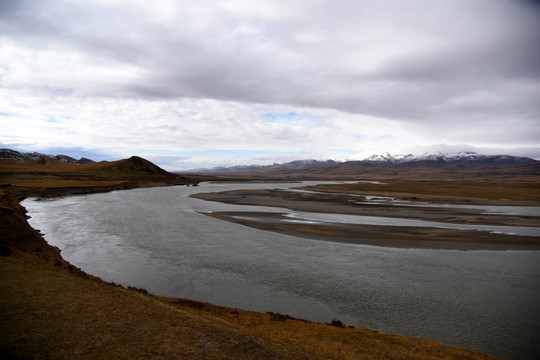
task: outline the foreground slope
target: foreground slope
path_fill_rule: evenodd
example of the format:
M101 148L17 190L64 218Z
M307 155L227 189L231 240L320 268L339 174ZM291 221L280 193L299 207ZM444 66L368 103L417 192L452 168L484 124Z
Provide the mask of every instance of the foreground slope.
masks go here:
M25 219L25 211L11 191L5 188L0 190L0 293L0 354L3 358L22 359L221 359L489 359L493 357L420 339L414 339L343 326L339 321L334 322L334 326L305 322L277 314L263 314L219 307L187 300L158 297L137 289L126 289L85 274L62 259L58 250L48 245L39 232L31 228Z
M39 267L12 257L0 258L0 288L3 294L0 300L0 316L1 354L17 358L102 359L336 359L487 359L491 357L421 339L411 339L395 335L387 335L360 329L343 328L288 319L284 316L252 313L179 300L160 300L153 296L105 283Z

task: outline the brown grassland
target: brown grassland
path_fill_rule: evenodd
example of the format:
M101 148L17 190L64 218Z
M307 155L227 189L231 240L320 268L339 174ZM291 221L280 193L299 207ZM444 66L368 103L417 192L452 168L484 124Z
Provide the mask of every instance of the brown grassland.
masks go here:
M315 190L321 192L342 193L396 197L406 200L412 200L436 202L466 203L505 204L515 205L519 204L528 205L540 204L540 181L493 181L471 180L467 181L415 180L405 181L393 180L388 182L376 184L372 183L336 184L323 184L312 187L303 187L307 190Z
M67 194L89 193L153 186L197 184L197 180L176 174L169 173L144 159L135 156L128 159L111 162L106 161L82 165L78 164L64 163L46 157L35 161L19 162L0 158L0 186L9 184L19 196L59 196Z
M3 295L0 300L1 314L1 354L14 358L103 359L487 359L491 357L421 339L414 339L355 328L345 328L301 321L274 314L264 314L231 309L179 299L162 298L81 276L75 276L61 269L53 270L9 256L0 258L1 279L0 286Z
M416 339L345 326L336 320L333 324L319 324L291 318L280 314L265 314L221 307L184 299L167 298L149 294L141 289L126 288L106 282L85 273L61 258L59 250L47 244L39 232L31 228L26 219L26 212L16 199L30 195L50 196L78 193L83 187L90 191L104 191L116 189L118 185L128 183L129 187L165 185L194 182L187 178L167 175L139 160L80 167L57 164L0 164L0 181L11 186L0 188L0 349L1 358L14 359L425 359L489 359L493 357L423 339Z

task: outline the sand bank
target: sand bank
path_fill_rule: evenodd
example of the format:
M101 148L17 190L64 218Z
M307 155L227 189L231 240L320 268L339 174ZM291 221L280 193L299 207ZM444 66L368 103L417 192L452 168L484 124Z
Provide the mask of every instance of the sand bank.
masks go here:
M363 225L326 222L322 223L312 222L295 222L286 217L284 213L276 212L214 212L207 215L217 218L264 230L313 239L346 243L405 248L448 249L463 250L540 250L540 238L533 236L522 236L493 233L486 231L448 229L429 227ZM348 194L335 194L268 189L270 190L245 190L197 194L193 196L206 200L223 202L232 204L253 205L286 208L296 211L357 215L425 220L454 224L468 224L510 226L540 226L540 217L496 214L487 214L480 210L447 207L413 206L396 206L391 203L366 203L362 197Z

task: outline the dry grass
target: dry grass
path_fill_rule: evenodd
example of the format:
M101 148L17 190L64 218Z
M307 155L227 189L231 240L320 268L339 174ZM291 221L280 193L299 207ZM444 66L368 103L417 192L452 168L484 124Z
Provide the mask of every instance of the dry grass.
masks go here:
M318 185L314 187L307 187L306 189L325 192L340 193L384 195L410 199L414 197L419 200L424 199L432 201L466 202L475 200L502 201L521 201L535 203L540 203L540 183L534 182L513 182L507 181L503 182L491 181L470 181L466 182L458 181L395 181L383 184L358 183L352 184L340 184Z
M239 330L213 318L176 308L139 293L101 282L70 275L63 272L42 269L10 257L0 259L1 272L0 287L3 295L0 299L0 330L3 352L15 357L42 359L166 359L170 358L197 359L203 358L224 359L236 358L236 346L240 358L269 358L268 352Z
M447 359L491 358L488 356L440 344L435 342L423 339L413 339L401 336L344 326L343 327L308 322L291 318L287 316L278 314L264 314L219 307L192 302L195 309L202 313L211 313L219 318L242 326L254 340L266 346L286 358L331 359ZM182 307L186 306L186 301L179 301Z
M4 173L29 173L46 174L50 173L59 174L94 174L100 171L107 172L105 169L110 169L125 160L121 160L112 162L105 162L107 161L87 164L80 164L66 163L49 159L44 159L41 161L36 161L16 162L18 161L0 159L0 167ZM108 172L113 174L113 171Z
M49 179L27 179L25 180L12 180L8 182L0 182L0 186L6 184L10 184L15 187L34 188L58 188L81 187L111 186L122 184L127 181L121 180L71 180L57 179L53 180Z
M0 298L0 355L22 358L47 359L314 359L487 359L491 357L421 339L414 339L353 328L344 328L283 318L278 316L230 309L175 299L165 299L60 271L45 269L12 257L0 257L0 291L4 294Z
M143 176L164 177L174 177L179 178L180 176L169 173L153 164L141 158L133 157L132 158L110 162L104 161L96 163L86 164L76 164L60 162L49 158L45 158L35 161L18 162L12 160L0 159L0 176L7 177L26 175L28 177L32 177L55 176L64 178L73 176L82 177L113 177L134 178Z
M59 196L69 194L76 194L92 192L99 192L139 187L173 185L189 184L197 182L186 177L170 173L141 158L133 157L128 159L111 162L103 162L88 164L78 164L64 163L48 158L43 158L37 161L17 162L12 160L0 159L0 186L10 184L19 197L34 196Z

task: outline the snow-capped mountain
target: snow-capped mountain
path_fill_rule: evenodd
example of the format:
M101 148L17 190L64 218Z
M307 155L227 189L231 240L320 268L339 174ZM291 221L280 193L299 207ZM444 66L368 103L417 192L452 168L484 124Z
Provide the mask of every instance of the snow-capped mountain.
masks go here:
M286 163L261 166L254 165L248 166L240 166L210 169L199 169L203 172L235 174L252 176L316 178L327 177L381 178L386 179L393 178L408 179L463 179L468 178L497 179L521 176L527 178L540 176L540 162L529 158L506 155L483 155L472 152L460 152L456 153L442 153L415 155L409 154L405 155L377 154L362 160L347 161L341 162L330 160L323 161L315 160L299 160Z
M427 153L416 156L412 154L402 155L392 155L388 153L383 155L379 154L375 154L363 160L364 161L389 163L392 164L397 164L411 162L433 162L446 163L458 161L477 161L493 163L497 163L504 162L519 163L535 161L529 158L512 156L508 155L484 155L473 152L468 152L446 153L439 152L437 153Z
M367 158L363 159L363 161L376 161L383 162L396 163L410 161L414 161L415 157L415 156L411 154L403 155L392 155L388 153L387 153L383 155L381 154L375 154Z

